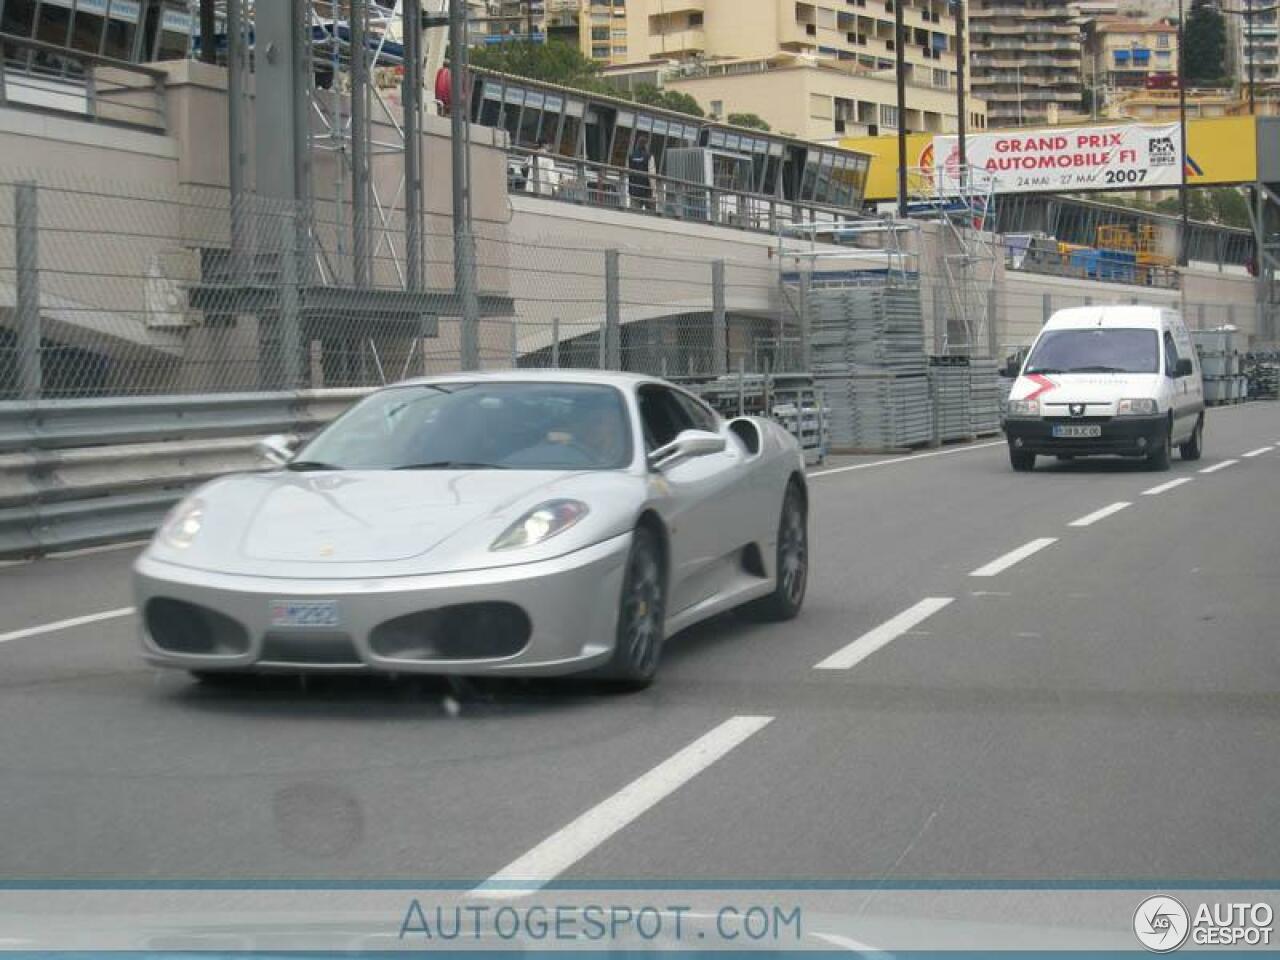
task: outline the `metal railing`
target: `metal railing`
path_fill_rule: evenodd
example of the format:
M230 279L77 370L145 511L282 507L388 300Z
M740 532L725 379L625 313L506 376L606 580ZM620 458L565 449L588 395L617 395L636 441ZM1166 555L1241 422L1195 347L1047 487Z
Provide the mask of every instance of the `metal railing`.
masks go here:
M1138 263L1132 260L1110 256L1098 251L1091 251L1092 256L1082 257L1064 254L1017 258L1011 254L1006 255L1005 269L1018 272L1173 290L1180 288L1180 275L1177 269L1169 266Z
M91 120L163 132L167 130L165 83L167 78L166 71L0 32L0 105L33 108L41 111L67 114Z
M818 223L857 223L869 218L850 208L807 201L794 201L727 187L705 184L582 159L513 147L508 151L508 187L511 194L533 196L586 206L623 210L660 217L773 234L794 225Z

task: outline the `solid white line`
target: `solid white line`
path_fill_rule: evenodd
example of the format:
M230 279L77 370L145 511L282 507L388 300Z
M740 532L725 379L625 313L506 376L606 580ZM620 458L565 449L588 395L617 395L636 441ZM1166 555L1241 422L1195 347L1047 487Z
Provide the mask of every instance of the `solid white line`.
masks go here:
M999 446L1005 446L1007 441L1001 440L988 443L972 445L954 449L920 454L905 455L895 458L835 468L809 473L808 478L817 478L888 465L908 463L930 458L957 454Z
M495 874L473 892L477 896L489 898L519 897L540 889L612 836L771 722L772 716L736 716L727 720L580 816Z
M1273 446L1265 446L1246 453L1242 455L1245 458L1253 458L1264 454L1270 452L1276 448Z
M1170 481L1144 491L1141 495L1150 496L1158 495L1188 483L1192 482L1192 478L1186 477Z
M1237 459L1230 459L1202 469L1198 473L1205 474L1211 474L1224 469L1239 462Z
M1115 514L1132 505L1130 502L1117 502L1071 522L1068 526L1075 527L1087 527L1099 521Z
M1021 561L1057 542L1057 538L1039 538L1024 545L971 572L970 576L977 577L993 577L1006 570Z
M0 643L41 635L94 623L128 616L134 613L134 607L126 607L59 621L6 633L0 635Z
M932 597L927 598L863 635L847 646L816 664L814 669L825 670L842 670L849 669L954 601L951 597Z

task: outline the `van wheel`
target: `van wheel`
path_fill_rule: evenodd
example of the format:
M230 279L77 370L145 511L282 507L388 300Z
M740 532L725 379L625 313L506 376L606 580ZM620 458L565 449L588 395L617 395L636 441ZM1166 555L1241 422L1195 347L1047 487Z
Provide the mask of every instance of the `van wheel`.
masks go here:
M1009 455L1012 468L1018 472L1029 472L1034 470L1036 459L1036 454L1017 450L1010 448Z
M1166 430L1164 438L1157 448L1151 451L1147 456L1147 467L1153 471L1168 471L1171 467L1172 429L1171 421Z
M1188 461L1196 461L1201 458L1202 452L1204 417L1201 415L1191 436L1188 441L1179 447L1181 460Z

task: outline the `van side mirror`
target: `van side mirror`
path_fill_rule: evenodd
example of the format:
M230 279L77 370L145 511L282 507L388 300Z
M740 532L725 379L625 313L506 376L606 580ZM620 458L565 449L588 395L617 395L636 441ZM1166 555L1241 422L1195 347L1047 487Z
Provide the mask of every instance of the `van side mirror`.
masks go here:
M1193 362L1188 358L1179 358L1176 364L1174 373L1175 377L1180 377L1191 376L1194 372Z

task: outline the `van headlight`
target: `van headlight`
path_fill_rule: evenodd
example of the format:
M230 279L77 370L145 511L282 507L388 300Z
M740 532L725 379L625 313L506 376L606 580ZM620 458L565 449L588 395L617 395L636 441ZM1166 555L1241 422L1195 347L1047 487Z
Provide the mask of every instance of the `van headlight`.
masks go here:
M1134 398L1130 399L1121 399L1117 406L1117 416L1149 416L1158 413L1156 401L1150 398Z
M1010 400L1008 404L1008 415L1020 417L1040 417L1040 404L1038 400L1034 399L1025 399L1023 400Z
M546 502L529 511L509 527L490 545L490 550L497 551L527 547L540 543L572 527L589 512L587 505L577 500L560 499Z

